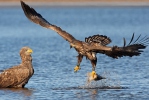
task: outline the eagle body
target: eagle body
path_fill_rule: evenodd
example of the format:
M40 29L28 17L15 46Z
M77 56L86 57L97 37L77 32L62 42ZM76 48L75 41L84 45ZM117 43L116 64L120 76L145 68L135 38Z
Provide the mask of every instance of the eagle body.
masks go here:
M75 40L74 42L70 43L70 46L74 48L75 48L75 49L78 53L82 55L86 55L86 51L87 53L86 49L87 50L84 45L84 42L82 41ZM85 45L87 45L86 43Z
M17 65L5 70L1 73L0 74L0 88L22 88L27 84L29 80L32 76L34 72L34 70L32 64L32 59L31 55L32 51L29 47L23 47L20 51L20 55L22 60L21 64Z
M126 43L125 37L124 39L124 45L120 47L118 46L107 46L110 42L111 44L111 39L108 37L104 35L99 35L99 34L91 36L85 38L85 41L81 41L76 39L70 34L59 27L50 23L31 7L23 2L24 1L21 1L21 5L24 12L24 13L29 20L41 26L54 31L57 33L64 39L70 43L70 47L73 47L78 53L77 59L78 58L77 66L80 66L80 64L82 61L83 56L84 56L91 61L92 67L92 71L95 71L96 64L97 62L97 58L96 56L98 53L107 55L108 56L117 59L124 56L128 56L130 57L134 56L138 56L143 52L142 49L145 49L149 42L149 37L140 38L141 34L135 41L134 38L134 33L132 36L130 41L127 46ZM77 69L79 69L78 67Z

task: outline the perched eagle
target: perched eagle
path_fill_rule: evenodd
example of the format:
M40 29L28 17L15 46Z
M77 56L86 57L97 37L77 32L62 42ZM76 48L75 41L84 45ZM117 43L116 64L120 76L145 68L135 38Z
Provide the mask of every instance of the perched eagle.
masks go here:
M22 61L20 65L14 66L10 68L5 70L1 73L0 74L0 88L22 88L26 85L33 74L34 72L32 64L32 60L31 53L33 52L32 49L31 49L28 47L23 47L20 51L20 56Z
M76 71L80 69L80 67L79 67L83 57L84 56L91 61L92 67L92 71L95 71L96 63L97 63L97 59L96 55L97 53L101 53L113 58L118 58L124 56L130 56L130 57L134 56L138 56L140 55L142 51L141 49L145 49L147 45L149 38L144 38L140 39L140 35L133 43L134 33L129 44L127 46L124 38L124 46L122 47L115 46L111 47L109 46L105 46L108 45L111 41L111 39L106 36L102 35L96 35L90 36L86 38L85 37L85 41L86 42L75 39L72 35L67 32L63 30L59 27L50 23L45 19L38 13L32 8L30 7L22 1L21 0L21 5L24 12L27 18L33 22L42 26L43 27L53 30L56 32L67 41L70 43L70 47L76 48L75 49L78 53L78 59L77 66L73 69Z

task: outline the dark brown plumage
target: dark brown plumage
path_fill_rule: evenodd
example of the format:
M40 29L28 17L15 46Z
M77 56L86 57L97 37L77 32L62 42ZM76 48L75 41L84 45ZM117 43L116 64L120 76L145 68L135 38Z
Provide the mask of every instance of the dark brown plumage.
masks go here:
M25 47L21 48L20 52L20 56L22 61L20 65L14 66L10 68L5 70L1 73L0 74L0 88L22 88L26 85L33 74L34 72L32 64L32 56L31 58L32 49L31 49L28 47Z
M142 51L141 49L145 49L148 43L149 39L148 37L147 37L140 39L140 36L138 37L136 41L133 42L134 37L134 33L131 40L129 44L126 47L126 42L124 38L124 45L123 47L113 46L114 47L105 46L111 42L111 39L106 36L100 35L88 36L90 37L85 38L85 42L81 41L80 41L76 39L70 34L63 30L59 27L50 23L45 19L38 13L32 8L30 7L22 1L21 0L21 5L24 12L27 18L33 22L40 25L41 26L55 31L56 32L66 40L70 43L70 46L75 48L78 53L78 61L77 66L80 66L80 64L82 60L83 56L87 56L85 57L90 60L92 65L92 69L94 72L97 61L96 53L100 53L104 54L113 58L118 58L124 56L130 56L130 57L134 56L138 56L140 55ZM79 70L79 67L75 69L75 71Z

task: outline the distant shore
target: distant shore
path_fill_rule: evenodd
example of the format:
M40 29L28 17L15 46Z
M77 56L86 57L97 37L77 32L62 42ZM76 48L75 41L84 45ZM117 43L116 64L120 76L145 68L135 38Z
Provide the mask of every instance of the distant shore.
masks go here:
M44 0L23 0L25 2L30 5L35 6L149 6L149 0L70 0L72 1L68 0L45 0L43 1L45 2L41 2ZM0 7L6 7L13 6L11 7L16 6L20 6L20 0L0 0Z

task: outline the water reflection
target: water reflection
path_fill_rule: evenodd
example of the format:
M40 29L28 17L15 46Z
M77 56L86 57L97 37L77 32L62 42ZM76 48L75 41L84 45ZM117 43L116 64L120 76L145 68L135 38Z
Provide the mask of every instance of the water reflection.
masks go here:
M90 89L92 90L88 90L88 91L90 95L91 100L96 100L97 99L97 95L99 91L97 90L99 89Z
M20 95L22 95L24 97L29 97L33 94L33 90L32 89L24 88L1 88L0 90L2 93L2 90L4 94L10 94L8 93L15 94L13 93Z

